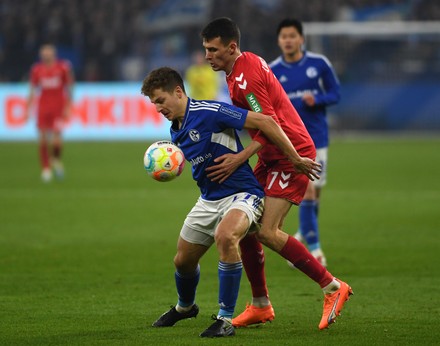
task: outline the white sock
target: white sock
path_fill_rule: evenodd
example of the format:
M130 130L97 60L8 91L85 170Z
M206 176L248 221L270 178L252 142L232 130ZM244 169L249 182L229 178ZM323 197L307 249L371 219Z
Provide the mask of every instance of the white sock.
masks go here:
M194 304L191 305L187 307L181 307L181 306L177 304L175 308L177 312L182 313L184 313L190 311Z
M252 305L256 307L261 308L271 305L271 303L268 297L267 296L264 296L260 297L253 297L252 300Z
M333 278L332 282L330 283L326 286L322 288L324 294L330 294L336 292L340 287L340 282Z
M227 317L221 316L218 315L217 318L225 321L231 324L232 324L232 319Z

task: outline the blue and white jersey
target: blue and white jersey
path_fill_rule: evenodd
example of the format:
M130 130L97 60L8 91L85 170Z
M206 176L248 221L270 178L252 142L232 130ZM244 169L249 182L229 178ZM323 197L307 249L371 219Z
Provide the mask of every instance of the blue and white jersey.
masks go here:
M242 164L226 181L221 184L212 181L207 177L206 168L215 164L214 159L226 153L236 153L244 149L238 136L236 129L241 130L244 125L248 111L225 103L212 101L200 101L189 99L186 111L181 128L177 129L177 123L173 123L170 130L172 141L182 149L186 159L192 166L192 174L200 189L202 198L208 200L217 200L241 192L248 192L262 198L264 194L263 190L254 175L252 169L248 163Z
M270 64L271 69L283 87L296 110L297 110L314 142L316 148L328 147L328 126L326 114L326 106L335 104L340 100L340 95L339 91L340 87L338 79L331 64L325 56L305 51L302 59L293 63L286 62L282 56L279 57ZM313 93L316 103L312 108L308 106L303 102L302 98L305 93Z

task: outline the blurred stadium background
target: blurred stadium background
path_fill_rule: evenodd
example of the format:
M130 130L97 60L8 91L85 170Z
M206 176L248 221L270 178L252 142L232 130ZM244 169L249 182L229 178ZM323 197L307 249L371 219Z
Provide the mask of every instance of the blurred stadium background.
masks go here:
M329 109L332 130L336 132L372 130L393 132L414 131L425 133L440 130L440 2L435 0L340 0L329 2L311 0L306 3L298 0L152 0L148 1L134 0L121 1L113 0L86 1L82 0L2 0L0 7L0 140L35 139L35 124L23 122L24 101L27 94L27 81L30 67L37 59L38 49L42 42L56 43L60 57L71 60L75 71L77 82L74 93L75 105L71 123L66 133L66 139L141 139L167 136L167 124L139 94L140 82L149 70L166 64L183 72L192 64L192 53L201 49L200 30L210 19L220 16L229 16L238 22L242 32L242 49L252 51L270 61L279 55L275 31L277 23L286 16L295 16L304 22L308 49L326 55L336 68L342 87L342 98L340 104ZM227 92L221 89L218 99L227 99Z
M232 340L210 340L209 345L437 345L440 337L438 291L440 285L439 248L440 163L438 159L440 119L440 0L120 0L0 0L0 203L0 345L207 345L197 334L205 329L211 314L217 310L217 252L212 248L202 260L203 276L196 296L202 311L196 320L184 321L165 331L147 327L176 300L172 261L182 220L199 195L188 165L179 179L163 185L147 177L142 165L143 152L153 139L169 138L168 124L140 92L141 79L153 68L168 64L184 73L193 62L193 53L202 49L199 31L210 19L228 15L241 25L243 50L252 50L270 61L279 54L275 32L277 23L286 16L294 16L304 21L308 49L327 55L337 70L342 86L341 104L329 108L333 133L328 184L321 200L320 227L330 270L354 286L355 295L335 327L323 333L316 328L321 311L321 293L314 283L297 271L292 272L278 255L266 250L266 271L272 299L278 319L268 326L240 330ZM60 57L71 60L76 74L72 120L66 131L66 180L45 185L40 181L35 123L23 121L30 67L37 59L39 44L49 41L56 44ZM237 311L242 309L251 296L250 289L243 274ZM297 210L293 210L283 228L291 234L297 229ZM217 98L226 99L228 95L221 88Z

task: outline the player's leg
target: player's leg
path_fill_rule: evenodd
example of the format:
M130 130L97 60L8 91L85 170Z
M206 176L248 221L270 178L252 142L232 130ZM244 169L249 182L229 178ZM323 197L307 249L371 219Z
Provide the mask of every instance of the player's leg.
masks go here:
M309 183L308 188L299 209L300 231L301 235L313 256L324 266L327 266L327 261L321 247L319 232L318 214L321 191L322 187L326 185L327 177L328 147L324 147L317 149L316 161L321 164L320 179Z
M219 289L219 304L220 308L213 324L199 335L203 337L217 337L234 335L235 333L232 323L232 319L234 312L238 295L243 266L239 251L239 242L245 235L248 231L251 225L255 223L260 219L263 207L261 199L251 194L242 193L230 197L229 200L230 205L225 204L225 215L217 227L215 234L215 240L220 259L218 267Z
M277 220L281 226L288 209L285 205L286 200L276 198L266 197L264 214L262 220L262 227L257 236L263 244L278 252L279 254L292 263L299 269L313 280L319 284L324 293L324 301L323 314L319 326L320 329L328 328L329 324L333 323L340 312L345 302L349 299L349 295L353 293L351 287L344 282L337 279L321 265L309 251L305 247L305 246L293 237L285 233L279 229L275 230ZM280 217L280 212L286 212L285 215ZM286 240L284 245L280 250L280 245Z
M274 320L275 314L270 301L267 287L264 267L265 257L263 247L256 237L256 233L252 233L246 235L240 242L240 248L243 265L248 279L251 285L252 293L252 303L247 305L245 311L237 317L233 319L233 325L237 327L247 326L248 324L261 323ZM267 169L259 160L253 172L262 186L265 186L267 177Z
M195 303L196 290L200 279L200 271L199 260L209 248L209 246L192 243L184 239L180 235L177 246L177 253L174 259L175 269L175 280L178 296L178 301L176 305L159 317L152 325L155 327L170 327L180 320L189 318L196 317L199 311L198 307ZM182 232L192 233L192 231L183 226ZM208 236L205 240L209 243Z
M49 142L50 132L44 128L39 128L39 151L40 163L42 171L41 174L41 178L43 182L50 182L52 179L52 173L50 163L49 146Z
M317 212L316 189L314 182L310 181L308 184L304 198L299 206L299 228L300 238L296 233L295 238L306 243L309 250L320 263L324 266L326 266L326 259L320 245L319 230Z
M61 159L62 153L63 144L62 141L62 135L61 130L55 130L53 134L52 149L52 166L54 170L55 175L57 179L63 179L64 177L64 167Z

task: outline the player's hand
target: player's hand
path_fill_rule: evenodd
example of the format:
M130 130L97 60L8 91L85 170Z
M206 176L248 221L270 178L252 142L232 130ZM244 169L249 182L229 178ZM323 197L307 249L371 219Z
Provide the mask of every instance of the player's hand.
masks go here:
M71 114L71 107L72 106L68 105L64 107L62 115L63 120L66 121L68 120Z
M206 170L208 178L221 184L243 163L239 155L237 154L225 154L220 156L213 161L218 164L208 167Z
M294 163L294 166L297 171L304 174L312 181L316 179L320 179L320 176L317 174L320 173L322 169L321 164L320 164L309 158L303 157L300 160Z
M305 104L310 107L313 107L315 104L315 99L314 95L310 93L307 93L303 95L302 99Z

